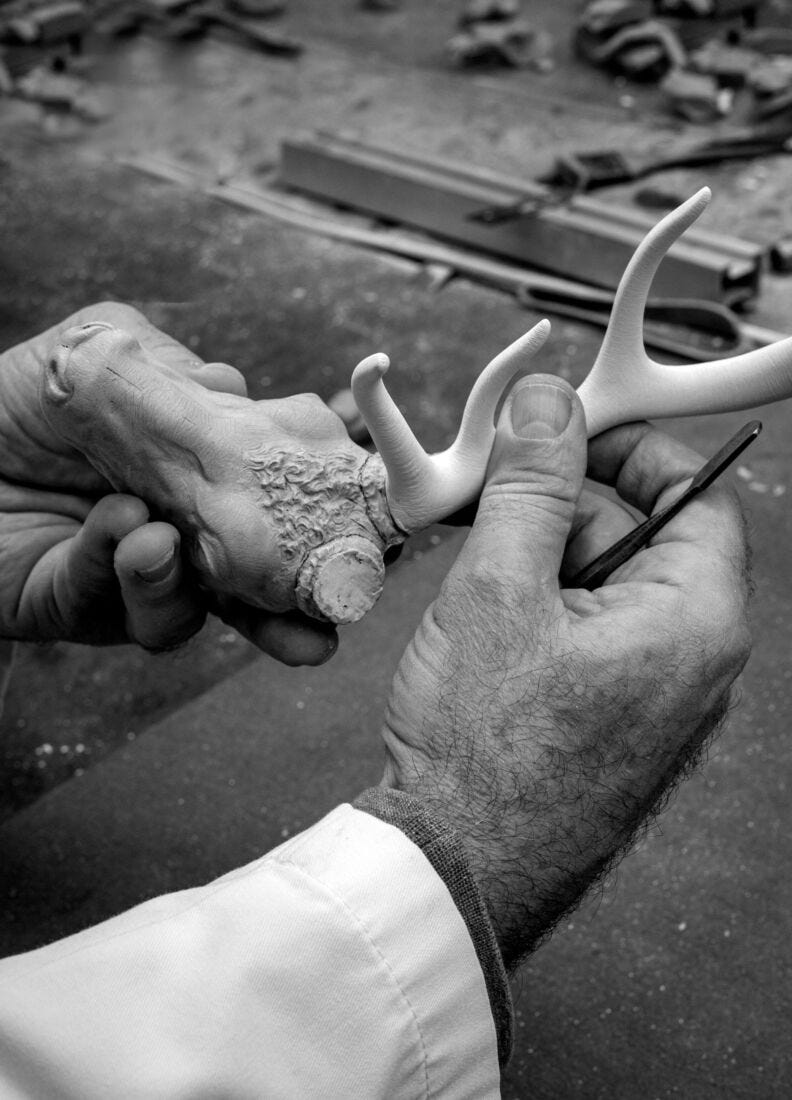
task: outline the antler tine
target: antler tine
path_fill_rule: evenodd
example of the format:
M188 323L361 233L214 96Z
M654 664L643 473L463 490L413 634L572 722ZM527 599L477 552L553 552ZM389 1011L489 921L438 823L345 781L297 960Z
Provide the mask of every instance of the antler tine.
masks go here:
M428 455L420 445L385 388L382 378L389 365L387 357L381 354L370 356L356 367L352 377L353 394L385 466L387 502L394 520L406 533L417 531L443 518L474 500L482 487L495 432L495 411L509 381L526 367L529 359L545 341L551 326L545 319L494 358L481 373L468 398L457 438L450 448L438 454Z
M387 471L387 498L394 519L405 530L417 529L394 503L403 500L408 501L421 493L421 487L433 477L433 467L430 457L421 446L398 408L390 396L382 380L390 365L388 357L380 352L368 357L357 365L352 375L351 386L355 400Z
M578 391L584 404L589 435L595 435L609 427L634 419L707 414L739 410L792 396L792 337L740 355L704 363L673 366L657 363L645 353L642 334L643 313L654 273L669 247L706 207L711 192L705 187L665 218L646 236L630 262L620 283L603 345L593 367Z
M700 215L709 203L711 191L705 186L653 227L635 251L619 283L605 336L592 369L578 390L585 407L590 434L595 434L628 418L627 412L634 417L634 410L623 410L625 394L640 388L640 378L651 371L654 364L645 351L643 337L643 316L652 281L661 262L672 245Z
M464 466L480 470L483 477L495 435L495 412L508 384L518 373L527 370L529 361L544 344L551 332L550 320L544 319L496 356L484 369L474 384L465 406L457 438L450 448L434 458L440 460L445 458L456 467Z
M606 409L597 419L589 420L589 406L585 404L589 436L620 423L638 419L714 414L750 408L792 397L792 336L772 344L740 355L703 363L669 366L648 360L649 371L644 377L625 387L619 409L609 416Z

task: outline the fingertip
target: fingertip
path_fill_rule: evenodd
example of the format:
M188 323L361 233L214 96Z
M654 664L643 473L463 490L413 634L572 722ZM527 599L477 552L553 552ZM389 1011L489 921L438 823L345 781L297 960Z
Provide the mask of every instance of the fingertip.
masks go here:
M313 666L319 666L328 662L336 654L339 644L338 630L334 628L323 635L315 635L309 642L306 638L301 644L302 664Z
M103 543L120 541L129 533L147 523L149 516L149 510L145 503L138 498L127 494L110 494L97 501L86 519L84 529L85 535L93 544L97 539Z
M519 379L508 394L499 418L498 427L499 433L518 437L521 442L553 438L563 435L572 427L578 434L585 431L585 416L582 403L573 387L565 380L555 375L541 374L530 374Z
M556 438L564 432L571 418L572 408L571 396L567 390L542 376L534 376L515 387L509 406L509 417L513 432L522 439L531 441Z
M301 612L273 613L254 608L233 599L216 597L212 609L224 622L233 627L256 647L286 665L292 667L321 665L331 659L338 646L338 634L335 625L310 618Z
M125 536L117 546L114 560L116 571L123 579L138 580L151 583L165 580L172 571L177 560L180 546L180 537L178 531L169 524L158 521L140 526Z
M206 604L194 583L184 574L180 554L180 535L171 525L160 521L147 524L129 533L118 545L113 563L126 610L127 628L130 638L151 652L171 650L184 643L202 627L207 611Z
M281 662L291 667L310 666L319 666L330 660L337 650L339 641L337 629L331 624L324 624L295 613L281 616L272 616L261 625L254 640L259 647Z
M585 421L581 401L567 382L552 375L529 375L514 386L500 418L485 485L474 526L488 538L500 539L502 531L511 529L514 545L519 547L524 562L535 561L539 575L547 575L548 560L557 575L576 503L582 488L586 465L586 444ZM493 552L511 560L512 550L498 546Z

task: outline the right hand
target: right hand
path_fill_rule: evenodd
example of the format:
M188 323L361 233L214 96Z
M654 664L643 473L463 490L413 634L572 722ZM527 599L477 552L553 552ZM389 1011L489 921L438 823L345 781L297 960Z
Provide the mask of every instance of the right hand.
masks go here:
M748 656L746 543L739 505L730 489L715 485L691 503L640 552L593 592L562 587L562 563L574 573L637 523L623 506L590 494L581 495L587 452L584 411L573 389L556 377L532 376L517 383L503 408L485 487L469 538L403 657L394 680L384 727L387 761L383 782L420 798L459 830L488 906L508 966L529 950L624 847L675 777L682 773L724 714L732 684ZM616 428L591 442L588 474L615 487L624 501L648 515L675 499L704 460L648 424Z

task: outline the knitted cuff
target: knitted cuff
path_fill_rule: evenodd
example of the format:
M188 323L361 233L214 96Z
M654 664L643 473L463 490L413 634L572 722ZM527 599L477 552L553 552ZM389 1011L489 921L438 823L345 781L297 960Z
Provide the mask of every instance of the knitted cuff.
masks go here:
M468 928L483 972L497 1035L499 1063L503 1069L510 1057L513 1038L513 1007L506 971L484 900L471 873L459 834L441 818L426 809L419 800L400 791L384 787L374 787L363 792L353 802L354 807L398 828L422 850L436 872L443 880Z

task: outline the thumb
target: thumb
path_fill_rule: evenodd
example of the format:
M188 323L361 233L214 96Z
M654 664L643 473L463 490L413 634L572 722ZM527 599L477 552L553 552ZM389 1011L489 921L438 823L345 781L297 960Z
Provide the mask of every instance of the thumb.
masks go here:
M495 573L519 586L522 597L541 604L552 593L558 594L558 576L566 543L585 474L587 449L585 417L580 399L568 383L551 375L531 375L517 382L503 405L483 493L469 543L471 552L481 557Z

